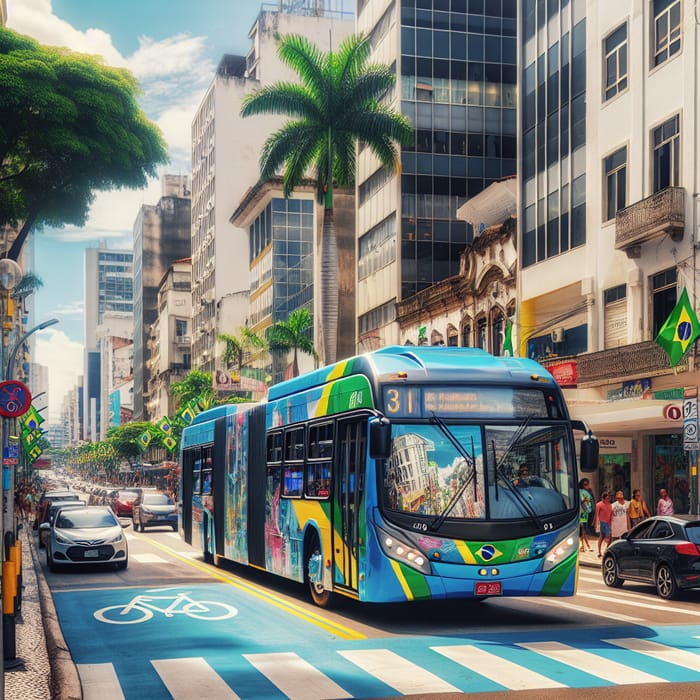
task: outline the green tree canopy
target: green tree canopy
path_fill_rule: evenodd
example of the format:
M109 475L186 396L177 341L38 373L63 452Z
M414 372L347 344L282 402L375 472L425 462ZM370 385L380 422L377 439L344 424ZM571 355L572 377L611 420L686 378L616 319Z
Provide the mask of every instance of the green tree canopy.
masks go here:
M313 318L309 310L303 307L292 311L286 321L278 321L266 329L266 336L268 345L271 351L279 351L284 352L293 351L293 374L296 378L299 374L298 353L300 351L316 358L317 354L312 341L309 336L313 325Z
M239 335L235 336L227 333L222 333L218 334L217 339L225 343L225 348L222 357L222 362L226 368L231 368L235 362L239 373L243 366L243 359L245 353L266 348L266 343L264 339L259 336L250 328L246 326L241 326L239 330Z
M284 194L287 198L311 170L315 174L318 201L324 204L324 214L320 270L320 304L323 333L323 355L325 364L336 360L338 306L338 274L337 243L333 211L332 191L334 184L345 187L354 185L356 162L356 143L360 139L388 171L394 172L400 169L399 145L411 144L413 131L406 118L382 104L381 100L395 83L395 76L390 66L369 65L370 45L367 37L353 36L342 42L336 51L324 53L302 36L288 35L280 39L278 51L281 60L299 74L300 83L279 82L261 89L245 97L241 113L244 117L267 113L288 115L293 118L268 138L263 147L260 163L262 180L267 180L283 170Z
M113 446L118 458L125 458L131 461L140 456L141 452L141 448L137 438L147 430L155 432L152 424L148 422L131 422L123 425L111 427L107 432L108 442Z
M178 399L178 405L183 406L193 399L204 397L208 399L211 404L215 404L216 400L212 385L212 374L194 369L179 382L175 382L171 384L170 389L171 393Z
M0 223L21 227L8 255L16 260L27 236L34 226L84 225L96 191L146 186L148 177L156 175L156 165L167 162L166 146L159 129L146 118L136 101L138 90L136 79L126 70L105 66L100 58L71 52L64 48L46 47L29 38L0 27Z

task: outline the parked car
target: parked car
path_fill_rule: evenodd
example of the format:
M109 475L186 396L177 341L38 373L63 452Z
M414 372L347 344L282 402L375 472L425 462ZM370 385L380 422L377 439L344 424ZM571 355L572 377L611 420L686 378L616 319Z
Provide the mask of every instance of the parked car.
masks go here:
M77 492L69 490L48 490L43 493L40 498L37 505L37 511L35 524L38 528L42 523L46 522L49 504L58 501L77 501L81 499Z
M161 492L145 490L136 498L133 504L133 520L134 530L138 531L139 527L144 532L146 527L165 525L171 526L173 530L177 532L178 522L177 507L169 495Z
M620 587L626 580L654 584L659 597L670 600L682 589L700 587L700 520L688 521L673 516L655 516L640 523L609 546L603 558L602 573L605 584L611 587Z
M47 531L46 556L48 567L54 572L67 565L78 565L102 563L114 563L118 569L126 569L128 564L128 544L122 528L128 526L128 522L121 524L109 506L86 506L82 508L59 509L53 524L45 523L39 527Z
M52 525L58 511L62 509L79 508L83 508L87 505L85 501L80 500L72 501L62 501L60 500L49 503L45 521L50 525ZM44 548L48 534L48 530L40 528L39 533L38 544L39 548Z
M133 515L133 503L138 494L136 491L130 490L119 490L111 492L111 506L113 510L118 517L127 517L131 518Z

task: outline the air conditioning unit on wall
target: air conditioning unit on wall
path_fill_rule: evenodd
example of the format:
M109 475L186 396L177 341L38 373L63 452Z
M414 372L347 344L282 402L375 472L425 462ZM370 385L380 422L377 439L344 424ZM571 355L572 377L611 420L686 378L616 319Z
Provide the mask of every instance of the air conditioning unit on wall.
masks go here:
M564 341L565 337L565 328L554 328L551 333L551 339L553 343L560 343Z

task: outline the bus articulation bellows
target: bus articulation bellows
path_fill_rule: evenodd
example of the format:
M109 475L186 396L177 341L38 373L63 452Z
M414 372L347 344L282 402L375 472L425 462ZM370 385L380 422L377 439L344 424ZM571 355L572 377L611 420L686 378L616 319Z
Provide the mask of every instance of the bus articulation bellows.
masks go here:
M580 513L573 428L585 427L570 419L561 390L544 368L528 359L495 357L478 349L392 346L346 360L270 387L267 403L223 405L200 413L183 432L181 443L180 531L185 541L201 549L206 560L228 559L307 584L315 604L327 606L335 594L373 603L491 596L574 595ZM592 471L597 467L598 443L588 430L581 441L581 470Z

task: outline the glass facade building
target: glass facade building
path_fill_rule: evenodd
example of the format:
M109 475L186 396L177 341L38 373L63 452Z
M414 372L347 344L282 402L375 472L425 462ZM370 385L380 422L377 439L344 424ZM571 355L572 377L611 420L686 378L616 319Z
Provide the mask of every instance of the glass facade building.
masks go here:
M581 7L579 20L576 7L584 3L566 0L521 0L521 60L521 161L522 165L521 266L525 268L584 244L586 240L586 18Z
M119 252L100 250L98 254L98 317L101 322L105 312L118 312L133 313L133 254L129 252Z

